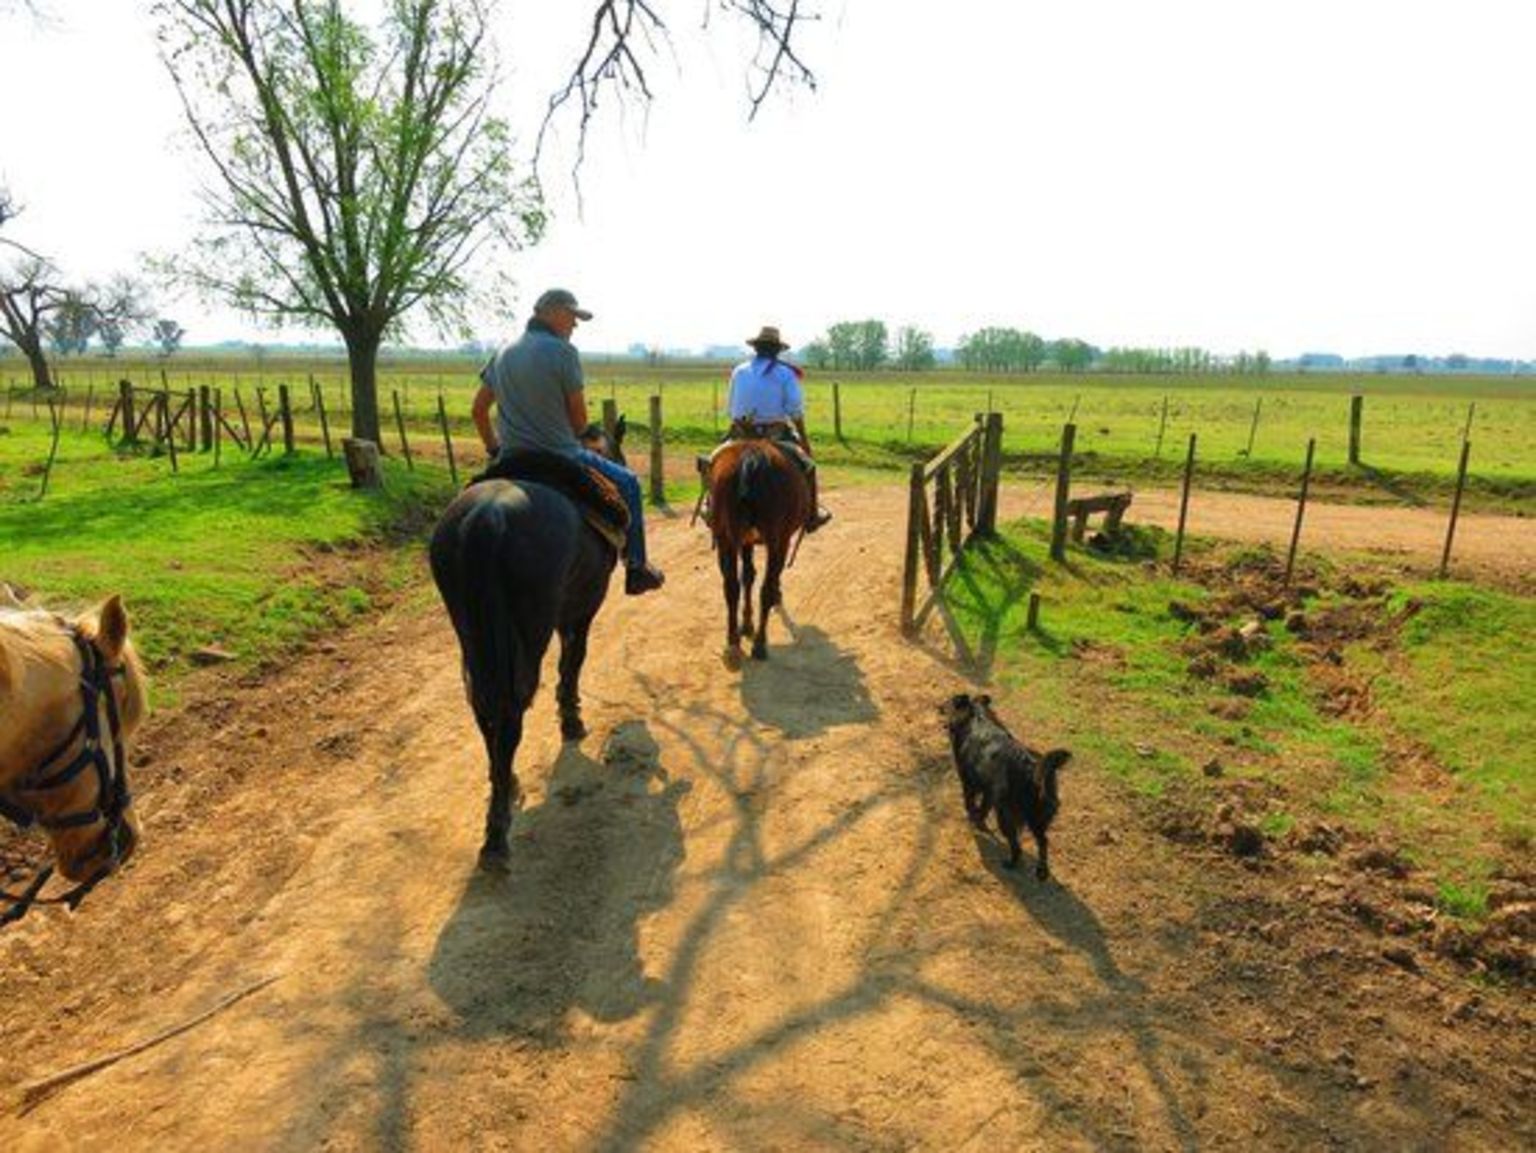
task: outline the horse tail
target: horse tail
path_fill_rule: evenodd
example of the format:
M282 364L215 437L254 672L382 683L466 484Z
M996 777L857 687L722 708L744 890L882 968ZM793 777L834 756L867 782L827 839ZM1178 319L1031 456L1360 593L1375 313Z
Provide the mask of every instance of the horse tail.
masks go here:
M519 540L516 509L496 499L470 499L443 519L433 537L430 553L434 578L447 605L460 642L471 705L478 721L498 744L509 739L515 744L519 720L537 691L541 660L555 623L557 589L552 588L548 571L529 554L540 551ZM569 557L550 555L548 560L557 562L556 569L568 568ZM550 546L551 555L562 551Z
M771 465L765 453L754 445L743 452L736 478L737 507L740 511L740 529L760 527L759 519L764 507L764 500L771 477Z

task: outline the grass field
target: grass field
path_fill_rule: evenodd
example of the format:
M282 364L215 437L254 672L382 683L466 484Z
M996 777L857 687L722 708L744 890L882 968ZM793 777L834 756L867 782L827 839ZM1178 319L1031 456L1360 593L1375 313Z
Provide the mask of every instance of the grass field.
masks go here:
M1264 674L1267 689L1229 712L1232 696L1219 681L1189 675L1191 625L1170 612L1172 602L1200 604L1210 590L1078 549L1067 567L1048 563L1049 526L1036 521L1006 526L999 539L966 554L950 585L951 612L974 650L995 653L994 677L1015 687L1041 722L1152 800L1171 790L1198 793L1212 785L1203 768L1214 755L1224 767L1222 777L1253 780L1274 792L1259 826L1267 836L1280 837L1304 822L1323 820L1386 836L1442 879L1450 913L1476 914L1475 893L1499 863L1523 858L1536 831L1536 655L1527 642L1536 623L1536 604L1525 598L1456 585L1414 583L1363 607L1383 622L1395 620L1410 600L1418 606L1399 634L1383 633L1344 648L1344 665L1370 682L1375 706L1368 714L1339 715L1300 640L1276 625L1271 647L1244 665ZM1310 614L1344 603L1325 565L1312 576L1322 591L1306 605ZM1043 595L1042 628L1032 634L1025 626L1028 590ZM1443 769L1425 776L1415 764L1414 750L1426 750ZM1168 547L1167 537L1154 531L1140 536L1150 546L1137 560Z
M1303 461L1308 438L1317 438L1316 468L1342 478L1347 462L1349 397L1364 396L1362 462L1371 469L1432 483L1454 477L1464 430L1472 440L1471 473L1487 488L1529 497L1536 478L1536 378L1327 375L1220 376L987 375L942 371L918 374L810 374L806 386L810 429L819 446L834 445L833 382L840 393L841 429L851 463L891 466L946 443L988 405L1005 415L1005 452L1016 459L1052 454L1069 415L1075 420L1077 453L1104 466L1172 471L1182 462L1190 433L1197 434L1199 468L1216 475L1293 475ZM306 411L310 376L321 385L334 423L344 424L347 406L345 365L336 359L177 359L164 362L69 361L60 374L78 414L87 390L95 390L97 407L118 376L157 386L163 370L173 390L203 384L222 386L228 398L238 385L249 408L259 384L273 400L277 383L288 383ZM670 443L705 444L722 428L726 365L646 365L590 359L587 364L589 400L614 399L635 428L647 427L649 397L663 397L665 434ZM414 438L429 436L441 391L456 437L476 443L468 415L478 364L446 358L385 362L381 367L381 407L389 425L392 394L398 392ZM4 378L25 383L14 358Z

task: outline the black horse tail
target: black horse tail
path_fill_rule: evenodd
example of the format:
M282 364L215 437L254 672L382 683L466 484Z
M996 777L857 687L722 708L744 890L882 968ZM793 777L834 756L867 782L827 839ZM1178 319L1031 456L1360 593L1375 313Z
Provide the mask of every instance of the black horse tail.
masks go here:
M736 479L736 492L741 529L759 527L758 516L771 483L772 468L765 454L755 445L744 450Z

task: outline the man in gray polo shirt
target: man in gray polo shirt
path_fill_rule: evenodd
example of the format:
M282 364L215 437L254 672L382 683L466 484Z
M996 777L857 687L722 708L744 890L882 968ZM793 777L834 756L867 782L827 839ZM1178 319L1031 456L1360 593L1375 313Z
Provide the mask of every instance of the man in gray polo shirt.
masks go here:
M592 313L581 308L571 291L555 288L540 295L522 338L502 349L481 371L481 385L473 401L472 416L488 454L517 450L537 450L570 457L597 469L615 483L629 508L630 521L626 547L626 594L637 595L660 588L665 581L662 572L647 562L641 490L637 476L622 465L584 447L577 437L589 424L580 359L570 339L578 320L591 320ZM494 432L489 415L493 402L498 412Z

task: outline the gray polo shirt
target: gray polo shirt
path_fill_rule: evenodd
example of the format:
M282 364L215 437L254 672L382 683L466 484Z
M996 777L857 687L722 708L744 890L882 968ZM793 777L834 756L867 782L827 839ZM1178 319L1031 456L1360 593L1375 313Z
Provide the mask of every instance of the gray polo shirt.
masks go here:
M571 427L566 398L582 392L584 383L579 358L573 345L534 319L520 339L504 348L481 370L481 381L491 389L496 399L498 435L503 451L535 449L573 457L581 446Z

